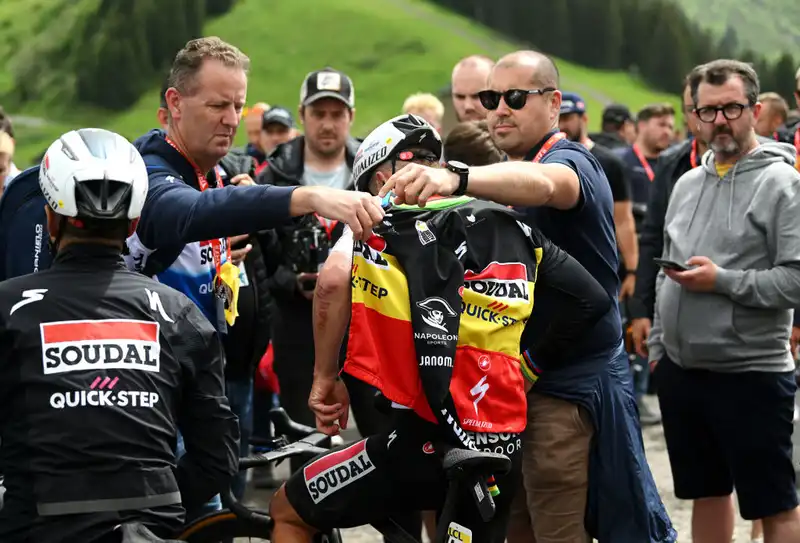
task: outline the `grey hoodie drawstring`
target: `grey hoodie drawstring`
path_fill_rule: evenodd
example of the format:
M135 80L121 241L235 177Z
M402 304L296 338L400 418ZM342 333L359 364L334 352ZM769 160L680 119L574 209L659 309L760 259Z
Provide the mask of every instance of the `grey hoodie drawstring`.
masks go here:
M731 172L731 178L730 182L731 184L731 188L729 198L729 206L727 220L727 224L728 230L731 230L731 221L733 204L734 200L734 196L735 184L734 184L736 172L737 169L742 160L738 160L734 166Z

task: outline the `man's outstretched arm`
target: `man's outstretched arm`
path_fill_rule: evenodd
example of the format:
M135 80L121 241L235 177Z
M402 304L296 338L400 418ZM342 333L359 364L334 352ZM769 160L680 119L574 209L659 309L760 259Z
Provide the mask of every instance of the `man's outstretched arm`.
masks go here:
M280 225L295 216L317 213L323 217L344 222L352 229L357 240L369 235L373 226L383 219L383 211L378 200L365 193L320 187L231 186L201 192L164 174L151 180L148 195L137 230L140 239L145 246L152 249L270 229Z
M565 210L574 208L581 202L581 187L579 179L572 167L560 163L542 164L543 163L521 162L506 162L470 168L467 193L472 196L508 205L529 207L544 206ZM448 170L409 163L392 176L381 189L379 196L383 197L391 191L395 193L398 203L418 204L423 205L433 195L451 195L459 186L459 177Z

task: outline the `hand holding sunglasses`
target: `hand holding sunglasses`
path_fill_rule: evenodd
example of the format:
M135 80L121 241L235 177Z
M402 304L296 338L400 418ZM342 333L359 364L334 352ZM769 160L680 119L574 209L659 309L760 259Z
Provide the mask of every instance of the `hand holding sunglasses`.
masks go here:
M519 89L511 89L501 92L490 90L483 90L478 93L479 100L485 109L495 111L499 106L501 97L504 99L508 107L514 110L518 110L523 108L527 102L528 95L542 95L547 92L555 91L556 89L552 87L548 87L541 89L533 89L529 90Z

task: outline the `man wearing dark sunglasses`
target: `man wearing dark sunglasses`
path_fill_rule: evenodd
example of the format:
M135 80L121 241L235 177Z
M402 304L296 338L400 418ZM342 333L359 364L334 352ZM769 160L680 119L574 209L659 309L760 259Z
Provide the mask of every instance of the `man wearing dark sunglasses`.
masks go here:
M789 344L793 308L800 306L800 176L794 169L795 151L791 145L777 142L758 143L754 129L761 110L758 75L749 64L733 60L718 60L696 67L689 77L694 108L691 122L696 124L698 135L710 148L698 165L680 177L671 194L664 222L663 259L684 264L690 269L678 272L664 267L657 277L655 315L648 341L649 361L653 363L676 497L693 501L692 535L694 541L730 541L733 536L735 514L733 490L738 498L740 515L747 520L763 519L765 543L800 541L800 516L792 455L793 416L795 392L794 361Z
M487 121L496 144L512 159L508 162L471 168L461 174L411 163L396 172L381 189L381 197L393 191L400 202L423 205L433 195L465 194L519 207L537 228L582 264L615 300L608 312L578 344L568 364L543 376L528 397L528 424L525 434L523 470L528 510L536 523L511 522L509 542L534 540L540 543L589 540L589 535L603 541L672 542L676 536L659 497L645 455L629 374L627 355L623 349L620 316L616 299L619 291L618 258L614 229L612 192L601 166L586 148L558 131L561 101L558 70L552 60L538 52L522 51L503 57L492 70L486 90L478 95L488 112ZM550 315L559 312L557 299L544 292L537 296L535 315ZM540 337L547 323L545 318L533 318L522 340L523 349L532 337ZM590 456L598 469L589 470Z

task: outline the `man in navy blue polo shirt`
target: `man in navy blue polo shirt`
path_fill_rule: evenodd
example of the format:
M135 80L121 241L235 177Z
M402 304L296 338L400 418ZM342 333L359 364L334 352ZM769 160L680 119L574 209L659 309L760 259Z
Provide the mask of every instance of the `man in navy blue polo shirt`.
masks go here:
M635 543L675 542L676 534L663 507L645 457L626 354L623 349L619 311L616 303L583 342L567 353L572 363L543 375L528 397L528 420L523 466L527 505L534 526L522 523L509 529L509 541L531 541L531 527L538 543L562 541L588 541L589 534L602 542ZM495 65L480 101L489 112L487 120L498 147L507 153L511 161L482 167L467 168L462 164L449 163L445 170L411 164L395 173L380 192L382 196L392 191L400 202L423 205L433 195L467 194L519 207L538 228L583 264L616 300L619 287L618 260L614 230L612 193L601 166L586 148L557 131L561 102L558 71L551 59L539 53L522 51L504 57ZM549 316L560 309L543 293L537 302L523 345L546 330Z

